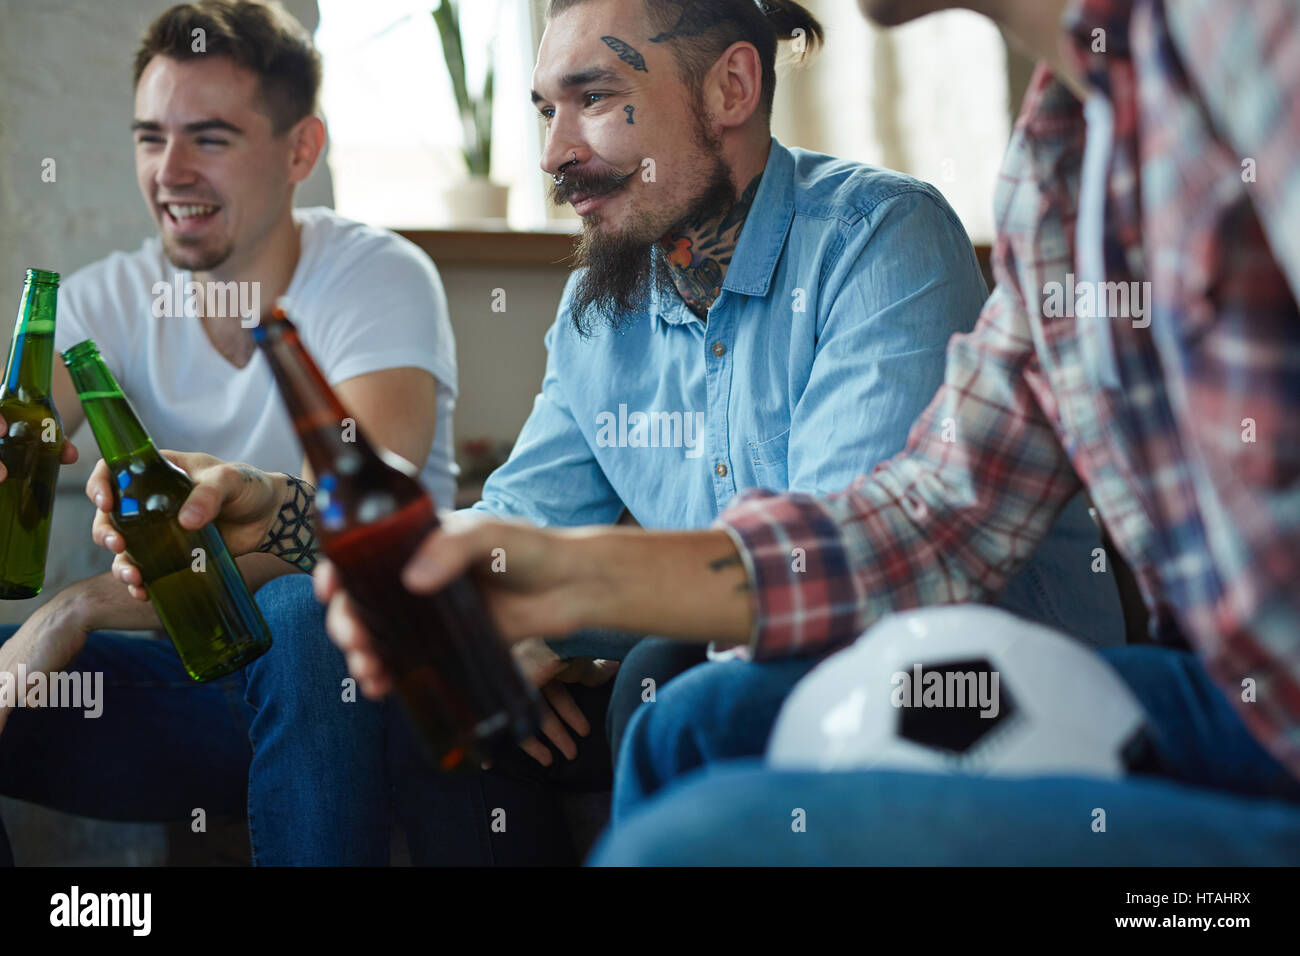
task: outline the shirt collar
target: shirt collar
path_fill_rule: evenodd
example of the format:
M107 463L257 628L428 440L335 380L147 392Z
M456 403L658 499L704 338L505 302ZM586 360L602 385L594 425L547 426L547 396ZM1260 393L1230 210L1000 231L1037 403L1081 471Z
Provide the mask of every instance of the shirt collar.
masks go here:
M1086 141L1086 126L1083 115L1083 106L1070 89L1056 77L1045 63L1040 63L1031 79L1017 124L1017 135L1022 136L1033 170L1035 180L1040 183L1071 183L1070 172L1075 171Z
M750 296L763 296L768 293L794 214L794 159L789 150L773 137L770 144L768 157L759 186L722 284L722 290ZM678 326L697 319L674 291L662 290L656 285L651 290L648 304L652 332L657 331L659 321ZM657 245L653 255L662 255Z
M722 286L726 290L745 295L766 295L782 252L794 213L794 160L790 151L773 138L764 172Z
M1092 90L1113 99L1116 67L1130 60L1129 24L1135 0L1069 0L1062 18L1062 27L1068 55L1072 57ZM1060 180L1060 176L1052 170L1063 151L1082 155L1086 133L1082 104L1068 87L1055 77L1045 63L1039 63L1029 86L1017 125L1023 128L1030 152L1046 181Z

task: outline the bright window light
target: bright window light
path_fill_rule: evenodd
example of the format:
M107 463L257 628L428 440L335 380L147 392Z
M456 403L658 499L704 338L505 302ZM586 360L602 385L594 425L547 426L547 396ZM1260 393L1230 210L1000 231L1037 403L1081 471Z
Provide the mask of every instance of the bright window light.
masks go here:
M441 194L468 176L461 152L461 125L432 14L434 0L319 0L320 23L315 36L325 69L321 101L330 132L329 164L334 183L336 209L343 215L387 227L436 227L450 224ZM534 32L527 4L511 0L461 0L460 11L467 76L471 92L481 91L489 50L496 49L492 181L511 187L509 222L514 229L545 227L548 215L540 168L540 127L528 97L535 54Z

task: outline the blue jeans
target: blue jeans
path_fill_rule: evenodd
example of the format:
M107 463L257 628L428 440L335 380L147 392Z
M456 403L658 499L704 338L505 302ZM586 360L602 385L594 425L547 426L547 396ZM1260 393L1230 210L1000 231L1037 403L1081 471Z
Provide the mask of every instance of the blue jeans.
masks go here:
M880 771L818 773L770 770L759 759L784 696L813 662L713 663L683 674L632 719L618 764L613 825L591 857L595 865L748 864L1040 865L1063 864L1181 865L1300 864L1300 783L1258 744L1192 654L1145 645L1098 651L1132 688L1148 713L1163 772L1158 776L1131 776L1116 780L1079 777L1020 779ZM1104 810L1105 831L1095 830L1096 810Z
M504 774L439 775L423 762L405 720L392 702L379 704L345 693L346 661L324 634L324 610L312 597L309 577L296 574L272 580L255 595L274 637L271 650L237 674L201 685L187 677L169 640L95 631L68 671L103 672L103 713L92 720L71 709L15 710L0 736L0 793L72 813L104 819L145 822L192 821L200 808L209 820L247 818L253 859L258 864L382 865L389 861L394 814L405 828L413 862L472 864L528 860L540 852L553 859L564 850L547 844L564 834L559 808L537 799L538 783ZM484 823L498 807L508 812L507 833L493 833ZM0 831L0 863L8 853ZM0 629L0 642L14 632Z

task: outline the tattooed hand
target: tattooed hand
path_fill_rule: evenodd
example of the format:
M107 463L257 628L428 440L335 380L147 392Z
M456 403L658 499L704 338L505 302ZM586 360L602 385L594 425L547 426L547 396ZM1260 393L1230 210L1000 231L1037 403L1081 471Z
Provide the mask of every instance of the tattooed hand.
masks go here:
M313 571L317 562L317 542L311 518L316 489L299 478L284 475L288 488L289 497L283 501L275 519L258 550L272 554L308 573Z
M228 463L206 454L165 451L161 453L194 481L194 487L178 512L178 521L183 529L196 530L214 521L232 555L237 556L258 550L271 552L305 570L310 570L311 541L288 540L294 537L285 533L284 506L306 512L310 504L310 487L284 474L268 474L246 464ZM134 597L147 599L139 571L126 553L125 541L112 522L113 492L112 479L104 462L99 460L87 483L86 494L98 507L91 533L95 542L114 553L113 573L128 584ZM271 535L275 528L281 529L278 540Z

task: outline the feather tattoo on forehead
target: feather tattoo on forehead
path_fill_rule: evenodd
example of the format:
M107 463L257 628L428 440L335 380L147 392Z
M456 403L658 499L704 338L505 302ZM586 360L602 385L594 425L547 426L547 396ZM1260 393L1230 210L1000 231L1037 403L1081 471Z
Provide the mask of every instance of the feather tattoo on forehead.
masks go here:
M622 61L626 63L636 71L648 72L643 56L633 47L621 39L611 36L602 36L602 41L614 51Z

